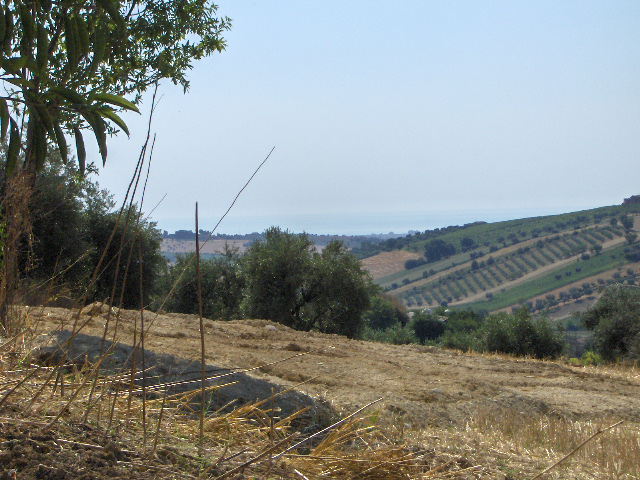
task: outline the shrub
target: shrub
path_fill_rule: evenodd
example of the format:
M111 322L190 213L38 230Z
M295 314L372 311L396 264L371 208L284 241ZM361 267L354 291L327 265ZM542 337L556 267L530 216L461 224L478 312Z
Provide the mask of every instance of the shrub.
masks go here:
M476 348L481 351L506 353L521 356L532 356L539 359L548 358L555 358L561 354L565 345L561 333L553 329L548 319L541 317L533 319L526 307L521 307L512 314L499 313L488 318L480 329L476 344Z
M365 325L370 329L377 330L384 330L398 324L405 325L409 319L406 309L398 299L389 295L380 294L372 298L371 305L369 309L364 314Z
M408 270L419 267L420 266L426 264L426 260L423 258L420 258L416 259L410 259L405 262L405 269Z
M474 344L474 335L467 332L459 331L446 330L444 334L439 339L439 343L441 347L445 348L462 350L463 351L468 351L472 349Z
M242 299L244 281L240 273L237 250L226 248L224 256L211 260L205 260L200 262L201 286L201 293L203 309L203 316L210 319L217 319L228 320L241 318L240 304ZM183 254L177 256L176 263L170 268L169 277L172 285L178 281L173 294L169 299L165 308L169 311L190 314L198 314L198 303L195 262L190 262L190 256Z
M440 336L444 334L445 330L443 323L433 315L420 312L415 314L413 319L410 325L416 337L417 337L421 344L424 344L426 340L437 340Z
M419 342L413 331L409 325L403 327L399 324L382 331L365 328L360 337L362 340L373 341L381 343L388 343L398 345L417 343Z
M595 306L580 315L581 320L585 328L593 331L596 350L603 358L610 361L620 358L640 359L640 290L617 284L607 287Z

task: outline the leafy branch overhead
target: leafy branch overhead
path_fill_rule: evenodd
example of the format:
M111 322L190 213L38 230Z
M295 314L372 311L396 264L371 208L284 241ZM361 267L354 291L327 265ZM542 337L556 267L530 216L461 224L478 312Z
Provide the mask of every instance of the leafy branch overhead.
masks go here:
M189 86L186 74L194 61L225 49L224 32L230 28L230 19L216 17L217 6L207 0L34 0L28 1L6 0L0 8L0 79L5 87L0 99L1 141L10 136L7 154L7 175L16 170L21 149L25 159L22 167L29 172L39 172L45 163L48 143L56 144L65 160L68 154L66 135L72 134L75 139L80 172L84 172L86 155L82 131L90 130L94 133L104 165L107 157L107 136L121 130L129 134L128 128L117 112L124 110L138 111L137 105L146 88L162 79L169 79L187 90Z

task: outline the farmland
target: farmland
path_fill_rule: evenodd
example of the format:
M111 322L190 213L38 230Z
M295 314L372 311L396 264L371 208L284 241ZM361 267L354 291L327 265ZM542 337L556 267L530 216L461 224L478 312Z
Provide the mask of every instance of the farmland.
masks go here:
M397 249L377 254L362 261L365 267L378 264L393 255L396 260L395 271L372 269L376 283L386 291L398 297L410 308L434 307L443 304L464 306L492 311L519 304L529 304L531 310L548 308L592 294L605 284L620 281L636 283L636 275L619 273L637 261L638 246L635 242L635 218L632 204L561 215L488 224L479 222L469 225L426 232L392 242ZM455 253L435 261L427 261L418 253L436 238L443 244L451 245ZM616 214L627 219L627 229L617 221ZM401 267L398 259L412 260ZM619 271L615 278L611 273L614 269ZM561 295L548 293L559 289ZM530 300L539 296L535 303Z

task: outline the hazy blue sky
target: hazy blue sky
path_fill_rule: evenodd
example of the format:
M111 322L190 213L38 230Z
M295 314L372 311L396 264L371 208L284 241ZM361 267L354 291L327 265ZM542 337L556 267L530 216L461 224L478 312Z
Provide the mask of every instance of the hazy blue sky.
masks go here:
M195 201L199 201L203 228L210 229L266 154L275 146L272 156L238 202L221 232L261 230L272 223L296 230L295 219L310 215L336 214L357 219L360 214L417 212L415 229L429 228L428 215L470 210L480 220L483 212L523 212L521 216L574 210L620 203L624 197L640 193L640 1L379 2L375 1L261 1L219 0L219 13L233 19L226 52L198 62L190 74L191 90L183 96L181 88L165 83L152 128L157 137L145 209L148 213L166 192L167 196L152 215L162 229L191 228ZM110 139L108 163L97 180L120 198L124 192L146 130L146 116L127 115L132 138ZM149 100L141 108L148 112Z

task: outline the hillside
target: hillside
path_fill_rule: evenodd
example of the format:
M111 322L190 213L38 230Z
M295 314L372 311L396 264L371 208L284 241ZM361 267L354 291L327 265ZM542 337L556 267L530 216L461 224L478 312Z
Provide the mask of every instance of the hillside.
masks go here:
M560 215L493 223L479 223L426 232L392 242L394 248L363 259L363 264L373 275L377 284L390 293L399 297L410 308L434 307L445 302L449 305L461 305L493 311L518 304L528 304L532 311L553 308L570 301L592 295L600 286L617 281L636 282L640 247L636 241L638 203L629 202L622 205ZM378 245L387 249L391 243L387 241Z
M260 320L226 322L205 321L208 370L227 372L232 369L256 369L230 378L238 383L232 388L232 396L241 402L268 397L273 390L295 387L297 397L276 397L276 405L288 411L287 402L330 405L338 414L347 414L381 397L373 417L388 439L407 445L406 452L431 452L421 465L440 465L447 478L527 478L547 467L595 431L593 426L627 421L612 434L605 434L553 478L608 478L611 460L622 472L639 473L632 463L640 453L636 443L640 421L639 376L635 370L573 367L559 363L466 354L429 347L374 344L331 335L296 331ZM166 370L178 374L186 369L197 374L200 356L200 341L197 317L175 314L157 315L146 313L146 323L151 325L145 344L150 368L157 368L154 358L163 358ZM74 320L65 309L31 309L29 315L34 326L43 331L70 328ZM140 313L121 311L116 333L112 321L107 338L115 334L126 345L130 340ZM104 330L105 310L94 310L96 317L81 316L84 337L98 344ZM321 478L308 465L303 469L290 458L281 466L283 472L295 465L306 478ZM222 445L211 451L212 458L230 457L242 448L240 444L227 449ZM154 460L155 474L168 479L178 464L168 462L163 466ZM1 411L5 418L22 409L17 404ZM108 466L109 461L97 446L96 459ZM174 455L182 454L185 440L175 442ZM113 424L115 429L125 428L126 420L116 417ZM218 406L227 403L223 388L218 394ZM83 443L99 443L96 435ZM297 478L278 474L272 478ZM419 478L409 474L397 478ZM129 441L127 449L138 448ZM120 354L113 350L115 362Z

